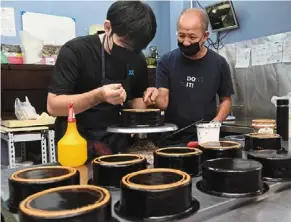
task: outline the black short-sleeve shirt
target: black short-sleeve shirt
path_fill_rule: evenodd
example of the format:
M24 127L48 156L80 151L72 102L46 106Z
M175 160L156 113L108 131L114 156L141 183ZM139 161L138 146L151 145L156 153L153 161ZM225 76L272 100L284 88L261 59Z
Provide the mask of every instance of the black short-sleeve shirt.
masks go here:
M100 87L102 75L101 71L102 67L101 62L101 42L98 35L90 35L88 36L78 37L68 42L61 48L55 66L51 83L49 87L49 92L56 94L75 94L87 92L93 89ZM131 98L138 98L143 96L143 92L148 86L148 73L146 61L142 53L133 61L128 64L120 61L109 54L105 53L106 79L119 80L125 79L126 75L130 78L131 88ZM134 70L133 75L129 75L127 68L127 64L130 70Z
M49 92L58 95L71 95L84 93L97 88L101 86L102 74L102 65L101 54L102 44L98 35L90 35L75 38L63 45L59 53L55 66L51 82L49 86ZM106 78L112 80L124 80L128 76L130 84L130 92L127 92L128 99L141 98L148 85L148 71L146 62L142 52L132 61L128 64L122 62L109 54L105 53L105 64ZM56 123L56 131L59 127L64 128L66 125L66 117L58 117ZM86 126L92 124L82 122L82 120L78 120L78 115L76 115L78 127L86 135ZM99 130L98 122L93 130ZM97 112L95 108L90 114ZM89 129L93 129L91 125ZM83 113L82 115L87 115Z
M223 96L230 96L234 93L229 66L226 60L221 56L215 52L209 49L203 58L196 60L189 59L182 55L180 49L176 49L162 56L158 64L157 71L156 84L159 89L160 87L169 89L169 104L165 114L165 121L177 124L179 127L183 127L201 119L207 120L211 120L215 117L217 112L216 101L216 95Z

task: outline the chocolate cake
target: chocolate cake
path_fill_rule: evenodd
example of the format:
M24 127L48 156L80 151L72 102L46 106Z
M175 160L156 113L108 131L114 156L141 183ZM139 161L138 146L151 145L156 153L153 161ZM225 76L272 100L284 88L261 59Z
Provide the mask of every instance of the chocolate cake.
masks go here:
M252 159L255 160L259 162L263 165L263 169L262 173L265 180L270 181L290 181L291 179L291 153L274 150L262 150L258 151L253 151L248 153L248 159Z
M143 170L128 174L122 178L121 185L121 200L115 204L115 212L121 217L131 221L172 221L172 220L185 217L195 212L199 209L199 204L197 200L192 197L192 184L190 175L182 171L173 169L155 168L157 169L151 169Z
M203 162L210 159L221 158L241 158L242 156L242 146L240 143L232 141L217 141L213 142L209 142L203 143L199 145L199 149L201 149L202 153L202 162Z
M181 147L170 147L168 148L161 148L155 151L154 152L154 167L157 168L167 168L178 169L183 171L191 175L192 176L196 176L200 174L200 162L201 150L195 148Z
M8 206L10 211L14 213L17 212L19 204L21 201L30 195L47 189L62 186L80 184L80 177L79 172L75 169L70 167L56 166L48 166L44 167L37 167L20 170L12 174L8 180L9 186L9 195Z
M103 156L97 158L92 161L93 167L93 175L92 184L109 188L119 188L122 177L129 173L134 172L140 170L146 169L147 165L147 162L144 156L140 155L132 154L117 154L113 155L109 155Z
M162 118L161 111L158 109L123 109L121 112L121 125L125 127L134 127L153 126L159 126L163 123Z
M253 133L249 133L251 134L246 134L245 139L245 148L243 148L247 151L254 150L261 150L265 149L280 150L281 148L281 139L280 135L276 134L271 134Z
M39 192L28 197L20 204L19 213L20 222L48 222L52 221L57 222L59 221L64 222L71 222L75 221L90 222L95 221L110 222L112 218L111 215L111 197L109 191L101 187L85 185L75 185L71 186L66 186L54 188Z
M219 158L206 161L202 164L202 180L197 183L197 188L204 192L215 195L219 196L232 197L243 197L259 195L260 194L267 190L267 185L264 184L262 178L262 165L258 162L253 160L249 160L226 158Z

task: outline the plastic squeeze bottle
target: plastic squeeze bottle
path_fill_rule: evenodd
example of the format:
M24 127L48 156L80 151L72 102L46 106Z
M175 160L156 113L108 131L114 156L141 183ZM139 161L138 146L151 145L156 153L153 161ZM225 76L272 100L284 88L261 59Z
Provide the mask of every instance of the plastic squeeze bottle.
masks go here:
M58 161L61 165L66 166L76 167L84 165L87 160L87 142L79 133L76 125L76 121L75 116L73 103L69 103L68 108L68 116L67 129L65 135L59 140L58 145Z

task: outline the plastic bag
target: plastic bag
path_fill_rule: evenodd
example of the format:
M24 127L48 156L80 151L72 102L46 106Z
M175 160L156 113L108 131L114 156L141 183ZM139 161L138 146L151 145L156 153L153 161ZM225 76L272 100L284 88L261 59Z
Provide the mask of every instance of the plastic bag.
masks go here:
M276 108L276 101L279 99L289 99L289 114L291 111L291 92L290 92L285 96L281 97L273 96L271 99L271 103L275 105Z
M28 120L37 119L39 116L36 112L35 108L32 106L28 98L26 96L24 102L21 102L19 98L16 98L15 103L15 114L18 120Z
M43 42L39 39L24 31L20 31L19 34L21 42L21 49L23 56L25 65L26 64L33 64L42 63L42 58Z

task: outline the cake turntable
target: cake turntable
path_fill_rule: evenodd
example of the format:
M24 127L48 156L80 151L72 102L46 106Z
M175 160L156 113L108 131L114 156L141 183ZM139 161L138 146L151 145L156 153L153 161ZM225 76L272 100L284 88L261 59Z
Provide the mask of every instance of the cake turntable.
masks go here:
M176 125L163 122L163 113L158 109L125 109L121 111L121 120L119 125L114 125L107 128L107 131L112 133L133 134L139 134L141 138L145 138L147 133L157 133L168 132L173 131L179 129Z
M162 112L158 109L125 109L121 111L121 120L119 125L115 125L107 127L106 131L111 133L130 134L136 134L136 139L133 145L129 148L128 152L136 154L145 155L149 164L153 166L153 159L152 154L157 148L152 141L148 140L147 134L154 133L162 133L174 131L179 128L174 124L168 123L163 123L163 116Z

